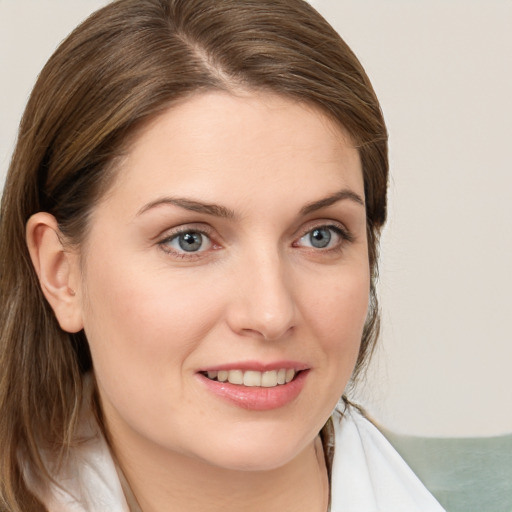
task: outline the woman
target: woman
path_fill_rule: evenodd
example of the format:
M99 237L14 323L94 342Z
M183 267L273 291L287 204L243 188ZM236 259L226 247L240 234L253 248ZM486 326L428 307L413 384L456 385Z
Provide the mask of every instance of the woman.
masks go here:
M351 376L358 376L371 352L379 329L375 291L377 244L386 213L387 136L378 101L360 63L331 27L307 4L299 0L119 0L90 16L59 48L42 71L25 111L2 202L1 241L1 338L0 431L2 507L9 511L295 510L299 511L442 510L372 425L347 401L332 413Z

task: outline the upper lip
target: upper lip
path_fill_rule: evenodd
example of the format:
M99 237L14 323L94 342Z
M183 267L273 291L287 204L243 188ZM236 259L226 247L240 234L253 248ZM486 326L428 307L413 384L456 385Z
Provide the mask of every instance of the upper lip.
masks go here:
M309 366L303 363L294 361L285 360L281 361L270 362L250 361L244 361L220 364L206 367L200 369L199 372L216 371L226 371L235 370L250 371L250 370L262 372L283 369L293 369L297 371L305 370L310 368Z

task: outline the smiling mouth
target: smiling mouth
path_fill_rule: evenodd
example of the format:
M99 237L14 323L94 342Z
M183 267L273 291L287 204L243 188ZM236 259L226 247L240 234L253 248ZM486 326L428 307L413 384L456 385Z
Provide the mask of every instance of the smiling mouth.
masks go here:
M288 369L282 368L282 369L266 371L262 372L253 370L225 370L201 372L204 376L213 381L222 382L228 382L232 384L248 387L257 387L272 388L290 383L300 372L294 369Z

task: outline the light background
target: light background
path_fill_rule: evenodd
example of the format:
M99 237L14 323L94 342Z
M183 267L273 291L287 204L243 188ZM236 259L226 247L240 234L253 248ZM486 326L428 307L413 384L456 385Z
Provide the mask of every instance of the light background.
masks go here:
M512 431L512 336L511 332L512 288L511 254L512 250L512 0L311 0L356 52L373 81L388 123L391 155L390 214L382 245L380 292L383 312L383 329L380 347L358 395L371 413L384 425L399 432L428 435L491 435ZM37 74L59 42L85 16L107 2L98 0L0 0L0 184L4 179L16 134L16 127Z

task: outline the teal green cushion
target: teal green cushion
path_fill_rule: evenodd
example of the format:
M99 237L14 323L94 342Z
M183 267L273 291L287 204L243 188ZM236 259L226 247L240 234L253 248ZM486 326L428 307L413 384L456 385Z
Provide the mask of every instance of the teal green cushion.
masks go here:
M477 438L430 438L398 435L384 430L384 434L424 484L448 512L512 512L512 435Z

